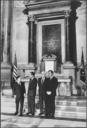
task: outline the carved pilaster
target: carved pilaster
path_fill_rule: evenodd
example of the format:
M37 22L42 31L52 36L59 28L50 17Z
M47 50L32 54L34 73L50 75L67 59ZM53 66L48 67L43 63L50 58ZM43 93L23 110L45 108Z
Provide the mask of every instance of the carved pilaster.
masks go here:
M65 14L65 29L66 37L65 35L66 39L65 42L66 40L66 61L70 61L70 57L69 52L70 54L69 43L69 11L66 11Z
M29 32L28 45L28 62L31 63L35 63L36 61L36 26L35 21L33 16L29 16L31 17L28 17L28 21L27 24L29 28Z
M10 50L11 48L10 47L11 43L10 45L11 41L10 38L11 40L11 33L12 19L12 8L13 10L12 6L12 2L8 1L3 1L5 0L1 1L3 2L2 9L1 20L2 18L2 32L1 30L2 38L2 62L4 63L8 63L9 65L11 61Z
M4 63L8 63L8 59L7 50L8 45L7 47L8 43L7 39L7 35L8 21L8 7L9 5L8 1L4 1L3 5L4 9L4 15L3 19L4 17L3 26L3 61Z

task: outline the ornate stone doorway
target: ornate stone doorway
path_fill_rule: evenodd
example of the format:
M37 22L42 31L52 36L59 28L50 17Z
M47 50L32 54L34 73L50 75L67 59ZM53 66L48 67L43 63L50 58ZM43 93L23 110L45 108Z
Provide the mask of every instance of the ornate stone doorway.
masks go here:
M66 56L65 52L66 54L65 49L65 28L64 19L60 19L56 20L52 20L39 22L37 24L37 64L39 65L41 61L43 55L44 56L46 54L53 54L57 56L57 61L59 65L60 65L60 64L65 62L65 56Z

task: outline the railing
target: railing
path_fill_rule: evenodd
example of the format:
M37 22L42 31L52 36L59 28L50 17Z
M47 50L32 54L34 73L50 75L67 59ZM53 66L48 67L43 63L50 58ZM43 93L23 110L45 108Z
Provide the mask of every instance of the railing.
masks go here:
M71 96L72 94L72 86L71 79L69 78L63 79L65 78L59 79L58 77L58 86L56 90L57 97L58 96ZM28 87L29 83L28 85L29 81L29 79L22 79L23 82L25 82L26 92L27 94ZM38 85L37 87L37 96L38 94Z
M64 79L65 78L59 79L58 77L58 86L56 90L57 97L58 96L71 96L72 88L71 79L70 78ZM9 87L10 89L11 87L10 83L11 85L10 81L6 80L2 80L4 81L1 81L1 91L2 95L4 95L4 91L3 93L4 89L5 89ZM26 79L22 79L22 82L25 82L26 94L27 94L29 83L29 78L24 78ZM38 96L38 85L37 88L37 93L36 93Z

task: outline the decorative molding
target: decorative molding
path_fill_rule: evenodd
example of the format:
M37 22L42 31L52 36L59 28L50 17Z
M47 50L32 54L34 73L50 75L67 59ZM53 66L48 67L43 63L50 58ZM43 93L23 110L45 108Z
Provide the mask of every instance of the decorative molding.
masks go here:
M26 7L30 10L28 11L40 10L44 9L49 8L49 9L57 7L69 6L70 5L70 1L61 1L63 0L59 1L59 0L58 1L44 2L33 4L27 4Z
M66 10L65 12L65 16L67 19L70 15L70 10Z
M71 10L75 10L79 7L81 6L81 2L76 0L75 1L69 0L46 0L48 1L44 0L41 1L37 0L31 0L26 4L26 8L23 12L25 13L23 14L32 15L32 14L35 15L36 19L40 20L44 19L44 18L48 20L49 19L53 17L54 18L56 18L63 15L63 16L65 15L64 12L65 11L69 10L68 11L70 12Z
M44 19L48 20L46 19L52 19L50 20L57 18L64 18L66 14L66 12L65 11L62 11L58 12L52 12L48 13L38 14L34 15L36 20L39 20L37 21L42 20L46 20Z
M19 0L21 1L15 0L14 1L14 7L25 7L25 0Z
M47 54L43 56L42 59L43 60L56 60L57 58L57 56L53 54L48 54L50 55Z
M67 0L27 0L26 5L36 5L41 4L39 5L45 4L57 2L65 2ZM68 0L68 2L70 1L72 0Z
M29 21L35 21L35 19L33 15L30 15L29 17Z

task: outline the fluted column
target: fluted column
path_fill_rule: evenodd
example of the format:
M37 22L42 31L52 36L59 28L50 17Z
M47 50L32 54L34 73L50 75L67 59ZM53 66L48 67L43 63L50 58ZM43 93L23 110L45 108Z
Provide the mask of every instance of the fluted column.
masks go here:
M76 16L76 11L75 10L71 10L69 20L69 36L70 50L70 59L76 66L77 58L77 53L76 48L77 50L76 45L76 26L75 25L77 17Z
M66 11L65 14L65 29L66 37L65 35L66 39L65 41L66 43L66 61L70 61L70 53L69 55L70 51L69 45L70 47L69 40L69 11Z
M72 1L71 4L71 9L69 17L69 38L70 50L70 54L69 52L70 56L70 61L72 61L76 66L77 64L77 51L76 38L76 23L77 17L76 10L80 5L81 7L81 3L78 1Z
M1 22L2 26L1 33L2 47L2 63L8 64L6 63L10 64L11 60L9 59L11 59L10 54L11 56L10 52L11 47L10 49L10 47L11 43L10 45L11 41L10 43L11 39L10 41L11 37L11 33L12 21L12 8L13 10L12 6L12 2L8 1L6 1L2 0L2 8L1 6L2 10L1 16L2 18L1 17L2 21Z
M4 17L3 30L3 63L8 63L8 55L7 50L8 46L8 42L7 38L8 34L7 31L8 33L8 22L9 12L8 14L9 6L9 2L8 1L4 1Z
M36 25L34 19L34 17L32 16L30 17L28 17L28 21L27 24L29 28L29 32L28 43L28 62L31 63L35 63L36 61L36 39L35 41L36 37Z
M0 52L1 58L0 58L2 63L3 59L3 48L4 36L4 28L3 30L4 24L4 1L2 1L4 0L0 1L1 13L1 44L0 45L1 45L0 49L1 47Z

